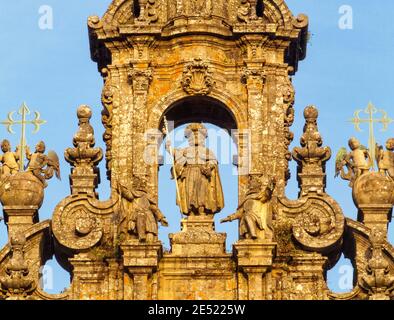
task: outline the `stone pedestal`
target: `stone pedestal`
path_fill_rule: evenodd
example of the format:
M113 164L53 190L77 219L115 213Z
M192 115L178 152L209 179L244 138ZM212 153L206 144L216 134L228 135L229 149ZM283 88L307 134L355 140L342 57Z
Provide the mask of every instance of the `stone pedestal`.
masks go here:
M312 193L323 194L324 192L325 186L325 182L326 174L322 173L309 172L303 168L303 173L299 173L298 176L299 185L301 189L301 195L304 196L308 194L308 193Z
M99 179L97 174L82 174L74 173L70 175L70 183L71 193L74 194L82 193L91 194L95 196L96 195L95 190L97 188L98 182Z
M181 221L182 231L175 234L170 234L171 252L165 254L160 263L159 280L159 291L158 298L163 299L180 300L184 299L201 300L225 300L236 299L236 292L234 268L234 264L230 254L226 253L225 240L226 242L226 234L215 232L213 216L189 216Z
M5 206L3 207L5 223L6 223L8 227L9 239L15 234L22 233L34 224L38 222L38 206Z
M162 246L160 242L150 244L148 243L141 243L137 240L130 240L122 245L121 248L123 252L123 264L125 272L124 275L124 300L143 300L152 299L151 280L152 273L157 270L158 262L162 255Z
M262 300L266 298L266 282L263 278L272 265L276 247L276 243L266 243L249 240L242 240L234 245L234 252L238 267L247 277L247 288L242 288L242 284L240 281L239 285L240 299L257 300Z
M226 240L226 233L219 233L215 232L214 221L213 217L205 216L191 216L186 219L182 219L181 224L183 230L179 233L169 235L171 246L171 252L173 255L192 256L210 256L221 255L226 252L225 244Z
M358 221L362 222L368 227L382 235L386 238L388 230L388 223L391 222L392 214L392 210L393 206L390 204L364 204L359 206L358 217Z

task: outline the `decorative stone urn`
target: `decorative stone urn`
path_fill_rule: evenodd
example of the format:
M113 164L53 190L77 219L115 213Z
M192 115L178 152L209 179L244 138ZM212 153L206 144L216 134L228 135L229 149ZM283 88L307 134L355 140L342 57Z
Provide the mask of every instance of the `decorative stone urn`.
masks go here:
M364 205L394 205L394 181L387 176L381 173L375 172L369 172L359 177L355 182L353 190L353 199L355 203L358 208Z
M5 207L12 206L32 206L40 208L43 202L44 196L44 187L40 180L32 174L28 172L18 172L16 174L2 178L0 181L0 200L1 204Z

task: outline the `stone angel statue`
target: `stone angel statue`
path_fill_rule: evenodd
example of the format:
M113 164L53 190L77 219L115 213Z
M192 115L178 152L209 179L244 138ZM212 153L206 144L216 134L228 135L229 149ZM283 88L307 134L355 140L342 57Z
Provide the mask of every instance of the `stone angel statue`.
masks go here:
M112 182L119 195L120 199L121 221L120 223L121 233L125 234L129 234L141 242L152 243L158 240L158 222L160 222L162 226L167 227L169 222L159 208L157 202L146 192L146 181L144 178L134 177L132 187L128 187L122 184L116 179Z
M26 156L29 161L27 168L27 172L30 172L41 181L45 188L47 185L46 180L50 179L55 175L60 180L61 180L59 159L55 151L49 151L47 156L45 153L46 147L44 142L40 141L36 146L34 154L33 152L32 154L27 146L26 151Z
M4 139L1 144L1 149L3 153L0 157L0 162L2 166L0 168L0 176L6 176L10 175L15 174L19 171L19 163L18 165L19 157L19 149L18 147L14 153L12 150L11 145L9 141L5 139Z
M387 140L386 145L386 150L384 150L383 146L376 145L376 158L378 167L380 172L384 174L387 174L390 178L394 180L394 138L391 138Z
M274 177L269 179L268 184L262 189L262 183L258 180L252 180L251 182L245 198L238 208L237 212L221 220L221 223L235 221L237 218L240 222L239 226L240 238L243 239L263 239L267 238L267 234L263 234L272 230L272 213L271 200L276 184L276 180Z
M351 138L348 143L351 150L348 154L347 150L344 147L340 149L337 155L336 160L336 164L335 177L341 176L342 179L350 181L350 188L354 185L355 180L362 175L370 171L373 164L371 157L368 150L365 146L361 145L359 141L355 138ZM346 166L347 172L344 170Z

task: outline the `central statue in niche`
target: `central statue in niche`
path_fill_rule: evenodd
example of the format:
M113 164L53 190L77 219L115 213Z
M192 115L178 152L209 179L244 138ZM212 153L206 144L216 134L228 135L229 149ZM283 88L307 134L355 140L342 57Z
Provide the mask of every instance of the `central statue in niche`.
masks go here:
M203 124L197 123L192 123L185 128L185 136L188 140L189 146L183 149L176 149L171 152L171 142L167 141L166 148L174 158L174 165L172 169L172 178L176 179L177 187L177 204L180 208L182 213L187 216L194 215L212 215L220 211L224 206L224 200L218 167L218 162L213 152L205 147L205 141L207 137L207 130Z

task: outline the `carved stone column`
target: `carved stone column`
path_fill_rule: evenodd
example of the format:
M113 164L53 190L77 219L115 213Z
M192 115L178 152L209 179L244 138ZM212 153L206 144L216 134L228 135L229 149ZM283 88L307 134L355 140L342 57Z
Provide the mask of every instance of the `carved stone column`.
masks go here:
M157 268L159 260L162 255L162 247L160 242L150 244L146 243L142 243L137 240L130 240L120 246L123 252L124 280L124 300L143 300L152 299L151 284L151 277Z
M133 96L134 100L133 109L133 117L134 149L133 154L136 155L133 160L133 175L147 175L147 166L144 157L138 156L144 154L146 146L145 137L145 131L149 128L146 128L147 116L148 109L146 105L149 87L150 83L153 78L151 68L138 69L133 67L132 71L129 74L129 80L131 81L133 88Z
M251 300L261 300L266 299L266 285L264 276L272 265L276 247L276 243L268 243L245 240L241 240L234 245L234 254L239 268L247 276L247 290L248 294L244 298Z
M105 280L107 273L107 268L105 262L92 260L86 253L80 253L69 260L73 268L73 273L71 295L71 299L76 300L103 300L108 299L105 288Z
M324 272L324 267L327 262L327 258L317 253L301 253L292 255L292 260L290 263L290 272L292 279L292 288L290 294L290 300L320 300L327 299L326 292L326 284L323 276Z
M38 222L38 206L4 206L3 208L5 220L6 225L7 223L9 238L10 238L14 235L19 234L19 233L23 234L23 232L34 224Z
M263 92L265 81L265 75L262 68L263 62L253 62L251 61L246 63L246 66L242 78L242 82L246 85L248 98L248 104L249 124L250 136L251 154L250 165L251 163L250 172L262 172L263 157L262 159L262 144L264 140L263 135L263 126L262 122L263 118Z
M246 129L244 130L238 130L237 132L233 133L234 139L238 146L238 153L233 160L233 164L237 166L238 170L239 182L238 180L239 187L238 198L239 202L241 202L246 192L247 188L248 181L248 177L250 173L251 163L251 137L250 130Z
M149 168L149 174L151 178L148 183L147 187L148 189L148 193L154 197L152 198L158 199L158 169L163 163L163 156L159 154L159 148L163 138L163 134L156 129L148 129L148 131L145 135L145 140L147 141L147 145L144 153L144 157Z

